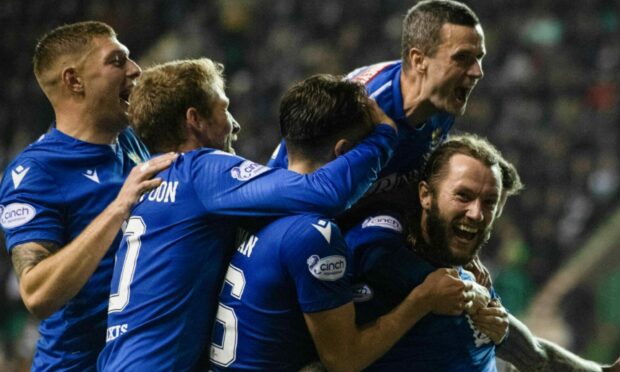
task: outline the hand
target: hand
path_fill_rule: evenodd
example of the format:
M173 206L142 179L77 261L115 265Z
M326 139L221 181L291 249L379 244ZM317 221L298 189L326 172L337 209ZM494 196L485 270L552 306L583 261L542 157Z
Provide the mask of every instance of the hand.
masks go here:
M487 288L475 282L471 282L472 286L471 292L473 293L473 300L465 306L465 310L471 315L477 313L479 309L486 308L488 305L491 299L489 292Z
M376 125L381 124L386 124L390 125L393 129L397 131L396 123L388 116L385 113L379 106L375 100L371 98L368 98L369 109L372 122Z
M169 167L178 156L176 153L169 153L152 158L146 162L134 166L124 183L117 197L113 202L125 219L129 217L131 210L142 194L152 189L157 187L161 184L162 180L158 178L153 178L154 175Z
M488 288L491 288L492 284L491 276L489 272L485 266L481 262L479 257L476 255L472 261L463 268L473 273L477 283L478 283Z
M619 358L611 365L603 366L602 369L603 372L620 372L620 358Z
M472 291L472 281L465 282L458 278L458 271L454 269L441 268L428 275L425 280L420 286L429 302L430 309L433 313L441 315L460 315L468 304L473 300L474 294Z
M474 314L470 314L472 320L477 328L486 335L497 345L502 342L508 333L509 325L508 314L498 301L494 300L489 302L488 306L480 309Z

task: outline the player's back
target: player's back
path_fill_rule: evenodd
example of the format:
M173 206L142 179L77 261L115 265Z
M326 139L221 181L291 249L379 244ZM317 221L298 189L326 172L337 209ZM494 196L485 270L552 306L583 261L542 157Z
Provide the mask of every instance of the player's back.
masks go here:
M254 234L249 234L233 255L220 296L218 317L213 334L211 357L214 370L250 370L295 371L318 358L312 339L307 329L303 313L336 307L350 301L349 280L345 280L346 264L344 248L337 242L343 240L336 225L317 215L296 215L279 219Z
M124 238L118 252L113 277L109 308L106 346L98 362L100 369L112 371L123 370L155 370L178 371L191 369L196 362L206 342L214 315L213 306L225 263L226 252L234 236L234 223L227 217L210 214L195 188L196 175L193 163L199 152L192 152L182 156L168 169L158 175L163 181L159 187L144 195L134 209L125 229Z

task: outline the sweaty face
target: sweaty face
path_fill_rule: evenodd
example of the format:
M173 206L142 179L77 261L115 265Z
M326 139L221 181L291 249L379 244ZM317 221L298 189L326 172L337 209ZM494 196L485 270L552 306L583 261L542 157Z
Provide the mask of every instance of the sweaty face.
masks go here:
M441 42L433 56L424 56L427 66L423 89L431 104L438 110L445 111L457 116L464 114L468 98L478 81L483 76L482 65L482 60L486 52L484 41L484 35L480 25L473 27L445 23L441 28Z
M95 122L117 132L126 126L128 121L128 98L137 78L141 73L140 67L129 57L129 50L115 38L105 37L97 37L91 41L92 46L89 52L84 58L80 66L80 74L83 80L85 99L89 107L89 113L95 116Z
M488 240L491 232L501 189L499 167L490 168L479 161L466 155L457 154L450 159L447 172L434 191L425 195L427 206L423 212L423 230L426 234L426 240L432 246L436 261L450 265L465 265L471 260Z
M203 133L203 145L222 150L227 152L234 153L232 143L237 140L237 134L240 130L240 126L228 110L229 102L228 98L222 89L218 89L216 99L213 104L211 114L205 118L207 124Z

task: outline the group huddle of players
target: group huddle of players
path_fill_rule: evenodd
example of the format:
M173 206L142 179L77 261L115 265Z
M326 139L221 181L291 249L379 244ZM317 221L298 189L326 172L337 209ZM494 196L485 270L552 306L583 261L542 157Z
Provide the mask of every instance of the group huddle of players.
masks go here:
M484 34L476 14L464 4L450 0L426 0L410 8L403 22L402 59L359 68L345 78L319 74L294 84L283 96L280 108L281 142L267 167L235 155L232 146L241 128L230 113L222 66L207 58L169 62L142 71L108 25L94 20L62 26L43 36L35 48L34 65L36 79L55 110L55 120L50 131L25 149L7 168L0 187L0 219L26 308L42 320L32 369L36 371L89 371L290 370L325 368L329 370L496 370L496 355L525 370L602 370L599 366L535 336L502 306L476 254L488 239L508 197L523 188L515 168L485 139L469 134L448 137L456 116L464 114L469 94L483 75Z

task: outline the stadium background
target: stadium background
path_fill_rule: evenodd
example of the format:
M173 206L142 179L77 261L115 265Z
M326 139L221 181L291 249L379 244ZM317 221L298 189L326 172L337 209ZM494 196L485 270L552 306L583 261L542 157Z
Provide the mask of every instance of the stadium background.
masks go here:
M618 219L620 195L620 107L619 103L620 53L620 2L616 0L478 0L466 2L477 12L485 30L488 53L484 61L485 76L471 96L467 115L457 120L456 129L476 132L490 138L518 168L527 187L522 195L510 201L483 256L505 305L537 332L597 362L612 362L620 353L620 226ZM331 1L276 0L140 1L103 0L91 1L1 0L0 5L0 49L2 64L0 71L0 164L1 170L27 144L44 132L53 118L52 110L37 86L30 61L36 38L59 24L91 19L101 20L113 26L142 67L172 59L206 56L225 64L231 111L243 127L237 147L238 154L265 163L278 141L277 116L279 97L291 83L318 72L345 73L359 66L399 57L401 19L414 1L383 0ZM0 371L19 371L27 368L36 333L36 323L22 307L8 254L0 253Z

